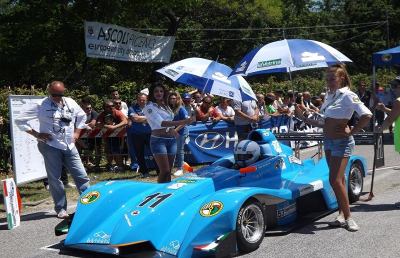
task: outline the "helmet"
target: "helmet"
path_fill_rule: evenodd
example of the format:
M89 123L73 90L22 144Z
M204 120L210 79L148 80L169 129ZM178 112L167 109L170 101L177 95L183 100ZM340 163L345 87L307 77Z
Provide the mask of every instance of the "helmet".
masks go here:
M259 159L260 153L260 148L258 144L254 141L248 140L243 140L239 142L235 148L234 153L235 160L237 164L241 167L245 167L250 165L257 161Z

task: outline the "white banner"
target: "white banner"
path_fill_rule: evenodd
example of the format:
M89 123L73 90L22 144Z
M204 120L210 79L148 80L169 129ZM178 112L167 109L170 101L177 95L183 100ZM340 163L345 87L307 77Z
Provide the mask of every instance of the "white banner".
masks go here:
M17 195L17 188L12 178L8 178L10 179L6 179L2 180L3 189L4 203L5 208L7 216L8 229L12 229L20 225L20 214Z
M19 185L25 183L38 180L47 177L46 171L43 158L37 147L37 141L34 137L18 128L15 124L15 118L20 114L22 110L28 109L43 99L43 96L25 96L9 95L9 102L10 122L11 130L12 150L13 162L13 169L16 183ZM39 120L34 120L29 122L31 127L37 131L39 131Z
M134 31L130 29L115 25L96 22L89 22L85 21L85 37L86 53L87 57L111 59L116 60L136 62L162 62L169 63L175 40L175 37L155 36Z

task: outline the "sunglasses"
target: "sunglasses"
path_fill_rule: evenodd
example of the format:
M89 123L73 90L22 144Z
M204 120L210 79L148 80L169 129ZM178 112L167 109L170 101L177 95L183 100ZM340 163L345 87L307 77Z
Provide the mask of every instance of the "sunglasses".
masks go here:
M121 105L121 102L115 102L114 105Z
M64 95L64 93L51 93L50 95L53 97L63 97Z

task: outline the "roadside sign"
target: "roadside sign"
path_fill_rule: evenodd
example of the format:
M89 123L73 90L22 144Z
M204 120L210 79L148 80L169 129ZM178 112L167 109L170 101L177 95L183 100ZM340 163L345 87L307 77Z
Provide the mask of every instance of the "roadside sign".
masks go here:
M9 178L2 180L3 189L4 203L4 204L7 216L8 229L12 229L20 225L20 212L18 203L17 192L17 187L13 179Z

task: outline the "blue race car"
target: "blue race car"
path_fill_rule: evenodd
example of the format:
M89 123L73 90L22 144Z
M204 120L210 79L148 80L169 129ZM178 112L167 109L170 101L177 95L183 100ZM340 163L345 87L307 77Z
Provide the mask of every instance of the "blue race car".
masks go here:
M328 167L325 159L317 161L310 159L302 161L295 157L291 148L278 142L270 130L260 129L250 133L248 139L257 143L260 147L260 158L250 166L238 168L233 155L222 158L210 165L202 167L193 173L189 173L168 183L163 184L128 181L111 181L98 183L85 191L81 196L74 217L61 223L56 227L56 234L68 233L64 243L64 247L132 257L202 257L207 256L226 257L238 252L250 252L258 248L266 233L278 233L285 232L302 219L318 217L337 209L337 202L333 191L329 183ZM350 202L357 201L362 191L363 181L367 168L364 158L352 155L346 169L346 177Z

